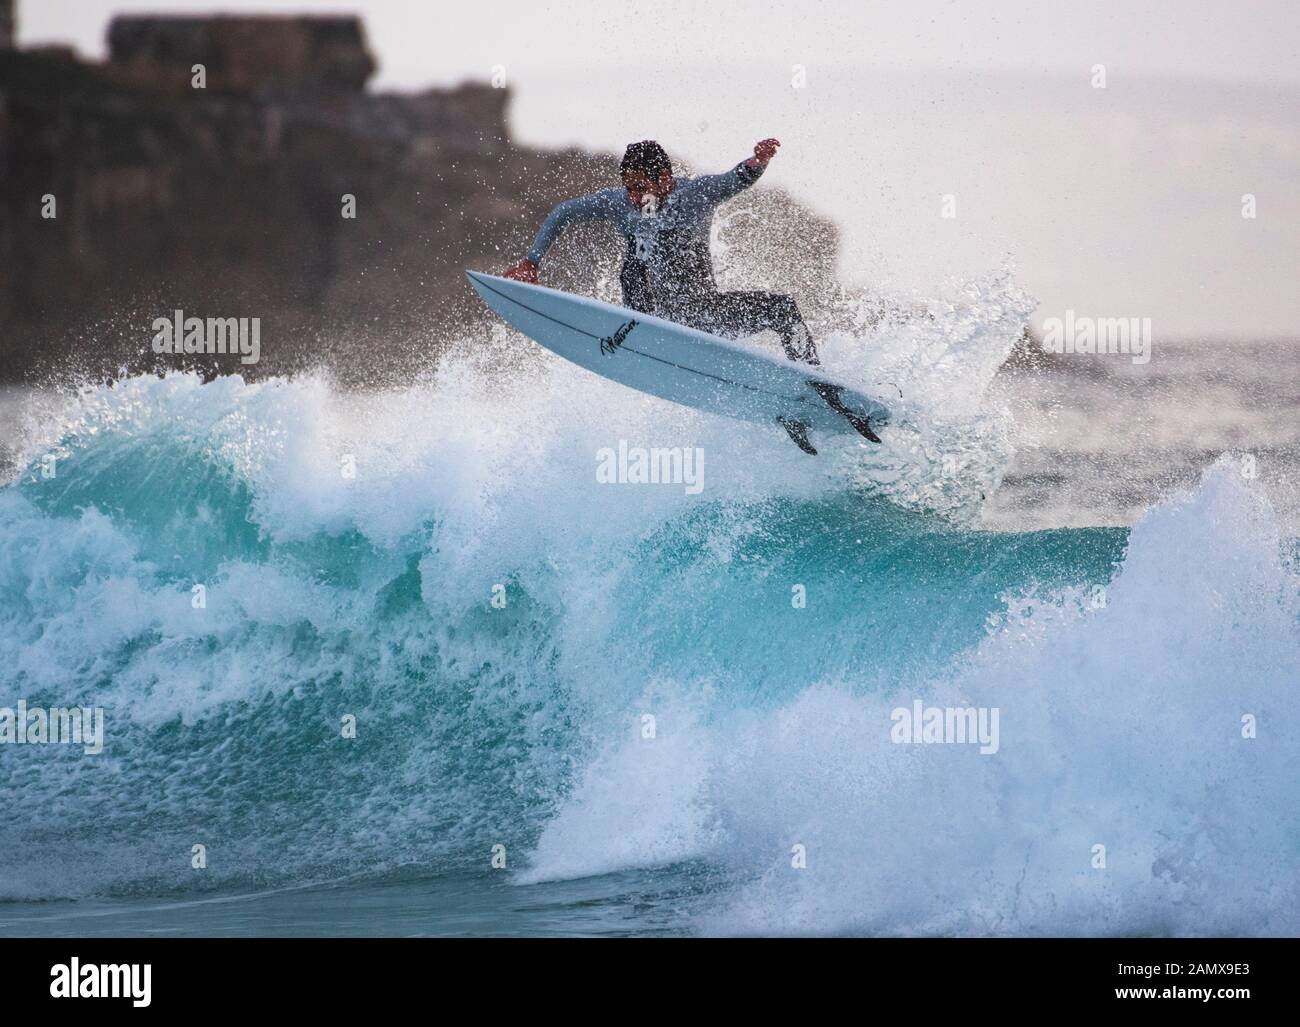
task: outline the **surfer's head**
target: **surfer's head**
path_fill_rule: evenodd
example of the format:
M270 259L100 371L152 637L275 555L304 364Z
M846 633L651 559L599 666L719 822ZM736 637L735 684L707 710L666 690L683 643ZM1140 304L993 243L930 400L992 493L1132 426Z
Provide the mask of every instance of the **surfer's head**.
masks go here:
M674 185L671 162L663 148L656 141L647 140L627 145L620 167L623 184L628 193L630 202L637 207L644 207L648 199L662 200L670 193Z

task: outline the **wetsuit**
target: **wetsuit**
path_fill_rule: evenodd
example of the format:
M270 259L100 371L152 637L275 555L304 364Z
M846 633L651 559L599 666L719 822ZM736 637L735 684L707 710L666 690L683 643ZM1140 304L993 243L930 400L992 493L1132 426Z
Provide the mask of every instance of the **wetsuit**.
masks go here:
M538 264L567 224L596 221L612 224L625 236L626 248L620 278L625 306L726 337L737 338L770 329L778 333L789 359L818 363L814 344L792 297L764 291L718 291L709 246L710 228L717 206L755 183L765 166L744 162L723 174L677 179L671 192L653 211L645 212L632 205L625 188L615 187L563 202L552 211L539 230L526 256Z

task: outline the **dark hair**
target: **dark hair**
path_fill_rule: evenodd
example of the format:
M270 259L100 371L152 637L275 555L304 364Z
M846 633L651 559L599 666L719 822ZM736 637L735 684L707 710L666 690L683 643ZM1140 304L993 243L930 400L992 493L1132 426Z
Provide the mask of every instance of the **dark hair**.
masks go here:
M620 167L621 174L630 171L642 171L650 180L656 180L665 172L672 173L672 165L664 149L656 141L646 140L627 145Z

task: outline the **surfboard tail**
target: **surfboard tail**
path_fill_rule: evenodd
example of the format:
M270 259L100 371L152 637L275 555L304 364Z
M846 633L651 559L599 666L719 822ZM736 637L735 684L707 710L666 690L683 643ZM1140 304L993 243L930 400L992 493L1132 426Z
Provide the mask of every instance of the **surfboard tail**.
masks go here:
M869 416L855 412L845 405L842 398L842 387L814 380L811 385L832 410L844 417L857 432L869 441L879 445L882 441L872 428Z

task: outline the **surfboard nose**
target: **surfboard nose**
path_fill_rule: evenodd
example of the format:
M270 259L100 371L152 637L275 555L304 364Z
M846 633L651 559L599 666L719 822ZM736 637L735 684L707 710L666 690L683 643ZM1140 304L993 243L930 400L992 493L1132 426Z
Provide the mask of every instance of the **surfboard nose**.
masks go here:
M465 273L470 283L482 299L499 312L497 304L502 297L515 296L526 292L533 287L506 277L466 269Z
M471 286L485 305L499 315L506 316L505 303L506 296L503 290L494 286L494 282L502 281L494 276L472 271L466 270L466 276Z

